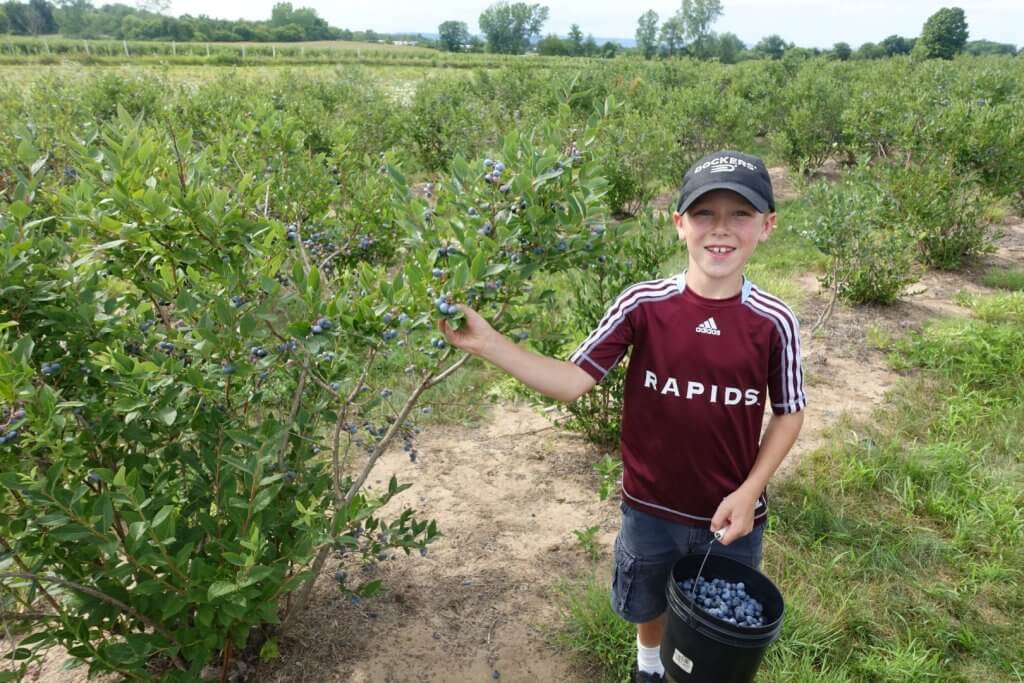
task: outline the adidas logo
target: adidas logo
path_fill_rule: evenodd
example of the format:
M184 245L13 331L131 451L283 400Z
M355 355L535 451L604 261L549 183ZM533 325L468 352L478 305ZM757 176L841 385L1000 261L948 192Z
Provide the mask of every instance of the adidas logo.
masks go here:
M717 336L721 336L721 332L714 320L711 316L695 328L696 332L706 334Z

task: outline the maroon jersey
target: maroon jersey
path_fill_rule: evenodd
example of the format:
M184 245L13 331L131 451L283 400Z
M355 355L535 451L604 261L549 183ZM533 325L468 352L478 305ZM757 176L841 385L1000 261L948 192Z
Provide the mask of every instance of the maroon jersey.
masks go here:
M600 382L632 346L625 384L621 439L623 466L622 496L627 504L651 514L690 525L707 526L722 499L736 490L746 479L756 459L765 407L770 400L774 414L794 413L805 407L798 320L787 305L745 280L740 294L725 300L706 299L685 287L685 275L639 283L626 289L613 303L598 325L569 358ZM763 491L755 509L755 523L765 520L768 504Z

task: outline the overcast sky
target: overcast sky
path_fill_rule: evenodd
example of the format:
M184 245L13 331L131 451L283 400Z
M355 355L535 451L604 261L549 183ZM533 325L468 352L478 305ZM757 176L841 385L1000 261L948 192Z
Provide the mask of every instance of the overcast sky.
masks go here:
M958 6L965 10L971 40L985 39L1018 45L1024 44L1024 0L884 0L722 0L724 13L713 28L718 32L733 32L749 45L774 32L788 41L804 47L829 47L842 40L856 47L865 42L878 42L890 34L917 37L926 18L944 6ZM446 20L465 21L471 32L479 33L478 17L492 0L343 0L337 3L326 0L291 0L294 7L312 7L333 26L355 30L372 29L381 32L436 32L438 24ZM574 22L585 32L601 38L633 38L640 14L652 8L662 20L677 11L681 0L641 0L637 5L623 0L530 0L551 8L543 32L565 34ZM275 0L172 0L169 14L207 14L218 18L268 20Z

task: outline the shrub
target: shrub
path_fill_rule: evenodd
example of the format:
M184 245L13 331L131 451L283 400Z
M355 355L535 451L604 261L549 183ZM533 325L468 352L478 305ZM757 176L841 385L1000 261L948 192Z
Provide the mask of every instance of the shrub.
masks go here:
M602 243L602 253L581 269L566 275L572 286L564 288L568 293L564 300L541 315L537 324L541 334L534 343L540 352L553 357L567 357L584 338L597 327L609 306L622 291L632 284L658 277L662 265L677 243L674 231L657 225L648 212L628 224L614 224L595 234L594 239ZM568 429L582 433L591 442L610 447L617 445L620 433L626 364L625 358L592 390L565 407L571 416L565 425Z
M671 182L678 184L695 159L718 149L749 149L753 142L755 129L751 122L753 109L747 101L730 91L725 80L704 79L691 86L668 95L665 105L655 118L661 122L661 126L673 132L673 142L666 170Z
M631 216L641 210L653 198L670 163L666 150L671 146L669 130L662 126L652 126L649 113L622 106L612 115L615 125L610 126L594 150L601 157L609 185L606 203L611 211Z
M809 219L802 225L804 233L829 259L828 271L821 279L822 284L850 303L893 303L906 286L916 280L913 267L912 241L899 218L898 209L886 188L885 179L868 166L861 166L837 183L820 182L812 186L807 198Z
M913 164L892 169L888 174L888 185L899 214L895 219L903 222L910 236L918 242L920 261L926 265L945 270L958 270L968 258L991 250L990 231L984 216L985 207L992 200L979 190L973 177L955 173L951 164L940 159L931 160L923 159Z
M418 86L409 110L408 135L413 144L417 158L429 171L443 168L456 156L475 156L488 138L493 139L496 127L491 118L493 110L473 95L470 85L461 81L433 79L423 81Z
M142 681L158 668L166 681L193 681L215 655L226 669L240 650L274 652L274 626L295 618L331 551L368 563L387 547L423 551L439 531L408 508L383 517L379 509L405 487L393 479L382 492L362 488L372 469L394 440L402 438L415 461L413 410L424 393L463 366L436 334L440 298L498 311L491 320L501 332L520 329L536 299L529 286L533 275L581 265L601 251L587 249L606 188L585 145L567 157L564 120L503 138L499 152L508 167L499 183L486 178L482 165L458 160L439 182L434 201L413 195L400 171L386 164L371 171L392 181L375 187L403 260L388 266L370 257L320 269L307 223L284 224L261 209L269 188L255 173L224 175L234 144L198 148L187 131L169 140L163 126L120 110L108 124L61 138L77 170L73 182L48 175L47 154L21 131L15 185L0 200L0 258L5 274L0 307L0 528L5 563L0 573L5 604L28 610L40 595L52 611L30 626L16 654L22 664L58 643L95 673L107 671ZM310 155L301 145L281 147L283 162L295 166ZM372 595L380 581L340 587L356 595ZM244 137L240 111L224 138ZM594 116L580 137L592 140L601 121Z
M792 79L778 95L784 102L786 114L770 137L774 149L795 171L808 172L818 167L832 155L842 152L845 144L842 124L843 114L848 98L844 84L848 78L849 64L816 59L803 62Z

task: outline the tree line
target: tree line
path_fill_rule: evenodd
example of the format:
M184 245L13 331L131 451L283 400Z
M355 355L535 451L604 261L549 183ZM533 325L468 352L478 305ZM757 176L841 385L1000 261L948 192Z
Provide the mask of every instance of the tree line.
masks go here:
M169 5L168 0L150 0L135 6L118 3L95 6L88 0L30 0L26 2L11 1L0 3L0 33L31 36L59 34L69 37L92 39L110 38L134 40L217 41L288 42L330 40L363 41L396 40L408 37L403 34L381 34L372 30L356 31L332 27L310 7L295 7L289 1L274 4L269 20L259 21L218 19L204 15L194 16L187 14L175 17L164 14Z
M554 56L612 57L624 52L638 53L646 59L686 56L730 64L748 59L778 59L789 52L831 56L836 59L875 59L908 54L928 58L951 58L958 54L1018 54L1015 45L984 40L967 41L969 34L964 11L958 7L942 8L926 20L920 36L909 38L894 34L878 42L866 42L855 49L846 42L836 42L831 49L802 48L773 33L749 47L732 32L716 33L711 29L723 12L721 0L683 0L677 11L662 21L653 9L640 15L635 33L636 48L628 49L610 40L599 45L593 35L585 35L579 24L573 24L566 38L552 33L542 36L542 29L549 16L548 6L502 0L487 7L478 18L481 37L472 33L465 22L452 20L440 23L436 42L417 34L387 34L369 30L357 31L333 27L313 9L282 2L274 4L269 21L215 19L206 15L166 16L169 0L142 0L136 7L118 3L96 7L88 0L30 0L26 2L9 1L0 3L0 32L21 35L61 34L68 37L140 40L290 42L328 40L387 42L402 40L451 52L484 52L519 55L529 51Z
M908 38L894 34L877 43L867 41L855 50L847 42L836 42L830 50L799 47L776 34L765 36L750 49L733 33L715 33L710 28L722 14L721 0L683 0L679 10L659 24L658 14L651 9L640 16L635 34L637 51L647 59L685 55L701 59L716 59L723 63L733 63L747 59L779 59L792 50L815 56L824 54L840 60L855 59L873 59L912 54L919 57L950 59L961 53L978 55L991 54L1017 54L1015 45L983 40L968 41L968 28L964 11L959 7L942 8L927 19L918 38Z
M628 50L610 41L599 46L591 34L586 37L578 24L572 24L568 36L563 38L551 33L541 38L542 28L550 13L547 6L502 0L482 11L478 22L484 41L473 35L464 21L446 21L438 27L438 48L453 52L484 51L513 54L522 54L531 49L546 55L585 56L613 56L622 51L639 53L646 59L683 56L732 63L748 59L778 59L791 50L813 55L826 54L840 60L855 59L875 59L913 53L924 58L951 58L960 52L971 54L1017 54L1015 45L983 40L969 41L965 14L959 7L943 8L927 19L918 38L908 38L893 34L878 43L868 42L855 49L845 42L838 42L829 50L799 47L776 34L766 36L750 48L732 32L717 33L712 30L715 21L723 15L722 0L682 0L679 10L662 21L654 10L649 10L640 16L635 34L636 48Z

